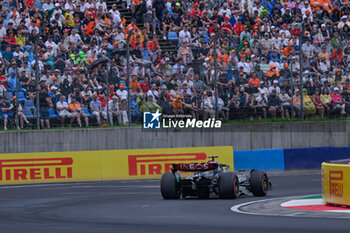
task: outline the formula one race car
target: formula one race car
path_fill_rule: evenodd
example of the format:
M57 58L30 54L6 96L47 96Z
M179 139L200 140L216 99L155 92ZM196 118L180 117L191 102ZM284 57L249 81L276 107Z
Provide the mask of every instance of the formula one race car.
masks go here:
M184 198L188 196L195 196L204 199L214 196L225 199L233 199L251 193L255 196L263 196L267 195L268 191L272 190L272 185L265 171L257 170L251 170L249 175L229 171L229 165L219 163L214 159L219 157L217 156L208 156L212 159L206 163L173 164L172 172L163 174L161 178L161 193L164 199L175 199ZM194 172L193 175L182 179L178 171L187 172Z

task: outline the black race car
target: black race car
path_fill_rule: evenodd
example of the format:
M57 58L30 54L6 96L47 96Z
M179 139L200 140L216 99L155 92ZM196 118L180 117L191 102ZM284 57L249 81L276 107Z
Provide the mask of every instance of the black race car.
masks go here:
M193 196L205 199L211 197L217 197L225 199L233 199L251 193L255 196L263 196L267 195L268 191L272 190L272 185L265 171L252 169L249 176L243 172L229 172L229 165L219 163L215 160L219 156L208 156L212 159L206 163L191 163L187 164L183 163L177 164L173 164L172 172L164 173L161 178L161 193L164 199L175 199L184 198L189 196ZM181 177L178 171L187 172L194 172L194 174L188 177L184 178Z

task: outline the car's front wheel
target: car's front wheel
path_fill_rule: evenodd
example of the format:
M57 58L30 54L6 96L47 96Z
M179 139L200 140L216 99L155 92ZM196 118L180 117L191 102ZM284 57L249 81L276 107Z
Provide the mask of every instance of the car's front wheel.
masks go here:
M225 199L234 199L238 197L239 195L239 182L237 174L233 172L224 172L220 174L218 182L219 190L219 197Z
M162 197L165 199L179 199L180 197L180 188L175 176L173 173L164 173L161 178L161 185L160 185Z

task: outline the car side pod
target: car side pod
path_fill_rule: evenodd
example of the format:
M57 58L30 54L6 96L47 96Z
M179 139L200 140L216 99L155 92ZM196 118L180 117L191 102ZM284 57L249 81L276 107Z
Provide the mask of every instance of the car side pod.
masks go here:
M252 169L254 170L251 170L250 175L249 181L250 183L250 190L253 194L255 196L265 196L269 193L267 192L272 190L272 185L265 171Z

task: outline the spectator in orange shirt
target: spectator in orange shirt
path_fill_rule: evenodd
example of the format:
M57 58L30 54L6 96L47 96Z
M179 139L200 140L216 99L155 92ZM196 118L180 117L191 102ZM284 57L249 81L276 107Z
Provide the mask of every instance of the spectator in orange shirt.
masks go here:
M153 37L152 41L149 41L147 45L147 50L149 50L150 51L152 56L153 56L153 53L156 52L158 53L161 52L160 45L159 45L157 36L153 36Z
M126 27L126 37L127 39L127 34L128 34L133 30L134 32L138 32L139 30L136 24L136 19L132 18L134 19L131 19L131 23Z
M190 16L193 18L196 18L197 16L201 17L202 13L200 9L198 7L199 5L197 1L195 4L194 2L194 6L190 12Z
M270 70L268 72L268 76L271 80L271 78L273 79L277 79L280 75L278 71L277 70L275 65L271 65L270 68Z
M223 53L220 55L220 53L217 57L219 62L220 61L224 61L226 65L227 63L228 65L229 56L227 54ZM224 50L223 48L222 50Z
M293 97L293 103L294 113L298 116L300 115L301 109L301 101L300 90L298 89L295 90L295 95Z
M141 90L141 88L136 75L132 75L131 79L132 79L130 83L131 92L134 94L138 92L138 89Z
M249 84L254 84L255 87L259 87L260 85L260 80L257 76L257 73L255 72L253 72L252 77L251 79L250 77Z
M87 114L86 114L82 112L80 103L78 102L74 96L71 97L71 102L68 106L69 110L73 116L77 119L77 124L78 122L79 127L82 127L81 120L81 116L85 117L84 118L86 127L90 126L89 125L88 117Z
M342 47L338 47L337 49L333 50L331 57L331 60L340 63L343 61L343 52Z
M181 95L177 95L175 99L172 102L172 103L174 114L182 114L184 113L183 108L183 104L182 97Z
M332 5L330 1L331 0L310 0L310 4L313 11L320 11L324 9L328 11L330 13Z
M288 56L293 55L294 55L295 52L293 47L293 43L291 42L287 45L289 46L283 49L282 56L290 57Z
M334 5L335 6L331 9L331 13L332 21L335 22L336 22L340 21L341 17L341 9L339 7L337 2L335 0Z

